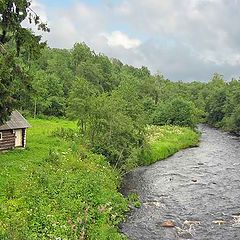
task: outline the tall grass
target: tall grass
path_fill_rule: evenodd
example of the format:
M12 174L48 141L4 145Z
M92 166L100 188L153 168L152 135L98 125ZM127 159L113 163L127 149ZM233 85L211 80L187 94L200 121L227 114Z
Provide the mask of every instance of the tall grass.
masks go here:
M120 240L124 238L118 231L116 226L123 220L124 214L128 208L128 202L118 191L120 180L119 173L112 169L104 157L93 154L85 149L81 145L67 141L60 137L55 137L52 133L57 131L61 127L69 129L76 129L76 124L72 121L56 120L30 120L32 127L28 133L28 146L26 150L16 150L0 154L0 239L13 240L64 239L78 240L81 239L100 239L98 240L113 239Z
M180 150L190 147L198 146L199 140L199 134L191 129L190 128L174 126L148 126L147 131L147 146L140 158L140 165L148 165L153 163L159 160L165 159Z

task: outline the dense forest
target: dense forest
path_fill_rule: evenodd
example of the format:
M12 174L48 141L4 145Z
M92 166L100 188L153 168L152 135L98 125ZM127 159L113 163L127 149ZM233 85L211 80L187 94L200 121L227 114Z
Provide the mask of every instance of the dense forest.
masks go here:
M200 122L205 122L232 132L240 132L240 81L236 79L226 82L221 75L215 73L208 83L194 82L189 83L181 82L172 82L161 75L152 75L147 67L137 68L122 63L116 59L111 59L102 54L97 54L84 43L76 43L72 49L52 49L45 46L39 53L37 59L30 60L23 47L17 60L21 63L21 67L24 71L20 80L15 74L11 83L11 98L14 102L14 106L22 111L26 116L37 117L52 116L77 120L81 134L94 152L103 154L113 163L117 158L120 162L128 157L133 149L137 148L143 144L143 129L148 124L163 125L167 124L194 127ZM5 48L13 50L8 44ZM0 71L6 71L2 67Z
M90 129L96 115L96 108L104 115L104 111L112 110L112 116L116 110L120 114L122 108L125 104L129 105L123 114L132 118L139 119L136 115L142 116L142 121L139 126L145 123L152 123L162 125L167 123L194 127L198 121L204 121L217 127L221 127L230 131L239 131L239 107L240 83L239 79L234 79L227 81L219 74L214 74L208 83L196 82L185 83L184 81L178 82L172 82L161 75L152 75L147 67L137 68L127 65L116 59L111 59L102 54L97 54L84 43L76 43L72 49L53 49L46 47L39 53L38 59L31 60L25 55L25 49L22 50L22 54L18 59L21 63L24 70L26 84L23 88L23 79L14 79L12 88L11 97L14 101L17 107L30 116L45 116L68 117L79 120L79 124L82 131ZM131 107L137 109L132 111ZM106 122L111 119L105 119Z
M22 239L29 235L31 239L56 239L57 233L66 237L61 239L122 239L115 230L110 234L110 230L123 220L123 212L127 211L127 204L118 192L120 173L124 174L133 167L142 164L141 157L149 156L147 131L157 132L159 126L176 126L185 127L186 134L191 135L188 131L197 130L197 123L207 123L215 127L236 133L240 133L240 79L225 81L222 75L215 73L209 81L204 82L174 82L159 74L152 74L146 66L139 68L124 64L120 60L108 57L101 53L97 53L84 43L77 43L70 49L59 49L51 48L32 32L21 25L22 21L27 18L41 30L50 31L30 7L31 1L4 1L0 1L0 125L8 120L13 109L19 109L28 119L45 119L50 126L58 119L63 122L67 119L77 123L77 129L58 129L47 136L48 142L36 149L41 152L52 141L62 147L60 154L50 150L41 164L36 152L34 156L39 162L28 166L19 167L24 174L26 186L21 193L14 188L18 184L18 177L8 174L9 168L2 174L7 183L2 184L7 193L1 199L0 215L4 216L0 222L0 235L5 239ZM66 214L76 217L80 209L83 214L79 223L82 227L77 231L74 222L70 219L68 223L70 230L65 230L57 224L66 222ZM72 142L71 147L64 145L53 137L57 136ZM171 155L179 149L196 144L187 144L167 153L164 157ZM35 200L39 208L29 217L29 213L36 205ZM182 132L174 127L170 130L164 129L168 134L173 130L178 133ZM54 209L55 215L46 215ZM176 138L175 144L184 140ZM135 166L130 166L133 161L138 162ZM54 220L49 220L45 216L50 216ZM14 155L14 162L19 156ZM157 156L154 161L161 159ZM69 173L66 178L65 171Z

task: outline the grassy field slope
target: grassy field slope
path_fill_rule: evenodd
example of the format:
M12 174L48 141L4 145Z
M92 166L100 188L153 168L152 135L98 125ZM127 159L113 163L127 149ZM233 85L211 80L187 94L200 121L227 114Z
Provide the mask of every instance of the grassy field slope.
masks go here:
M52 136L52 132L61 127L65 128L76 129L76 123L70 121L57 119L53 120L30 119L29 122L31 126L27 133L27 148L24 150L19 149L19 150L10 151L5 153L0 153L0 199L3 192L2 189L6 182L15 182L15 180L18 182L28 174L29 169L36 166L41 163L43 158L47 156L50 150L58 151L66 151L70 147L69 143L58 138Z
M64 120L29 120L32 127L28 133L28 146L26 150L17 150L0 154L0 239L12 240L15 239L19 240L68 239L120 239L124 238L118 231L116 226L123 220L124 214L128 209L128 203L118 191L118 187L120 183L120 178L118 172L113 170L108 163L103 157L91 153L79 145L65 141L59 137L54 137L52 133L59 128L76 129L76 123Z

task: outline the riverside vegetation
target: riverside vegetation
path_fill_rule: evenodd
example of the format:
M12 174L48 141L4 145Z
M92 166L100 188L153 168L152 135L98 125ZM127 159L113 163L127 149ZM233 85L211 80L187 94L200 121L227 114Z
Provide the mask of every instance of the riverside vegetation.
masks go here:
M28 146L26 150L17 150L5 153L0 155L0 239L7 239L101 239L126 239L119 231L117 227L124 217L129 208L129 204L139 208L140 204L138 197L133 194L126 199L118 192L121 181L121 170L112 167L104 156L90 152L78 140L79 136L76 130L76 122L57 119L45 120L33 118L30 122L32 126L28 134ZM150 145L145 158L131 158L131 165L127 164L128 169L138 165L149 164L159 159L163 159L180 149L197 143L198 135L188 128L164 126L166 127L147 127L147 140Z
M104 55L96 53L84 43L77 43L70 49L51 49L41 42L41 38L22 26L22 22L27 19L44 31L50 31L31 8L31 1L2 0L0 6L0 70L0 124L6 121L13 109L18 109L27 117L31 119L32 128L28 140L28 148L24 151L14 151L0 155L1 174L0 239L120 239L124 238L117 230L118 224L123 220L124 214L128 209L128 203L118 191L122 175L137 166L151 163L164 158L183 148L197 144L198 134L194 131L198 122L205 122L235 132L240 132L240 81L236 79L226 83L221 75L215 73L209 83L197 83L172 82L160 74L152 75L147 67L138 68L124 64L117 59L111 59ZM129 200L137 199L130 195Z

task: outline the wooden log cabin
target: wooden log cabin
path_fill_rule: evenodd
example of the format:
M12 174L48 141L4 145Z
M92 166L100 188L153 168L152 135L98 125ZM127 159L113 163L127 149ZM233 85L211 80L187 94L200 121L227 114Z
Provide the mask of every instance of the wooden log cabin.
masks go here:
M25 148L26 144L27 130L30 126L26 119L17 111L13 111L10 117L9 121L8 121L4 124L0 126L0 151L13 149L16 148Z

